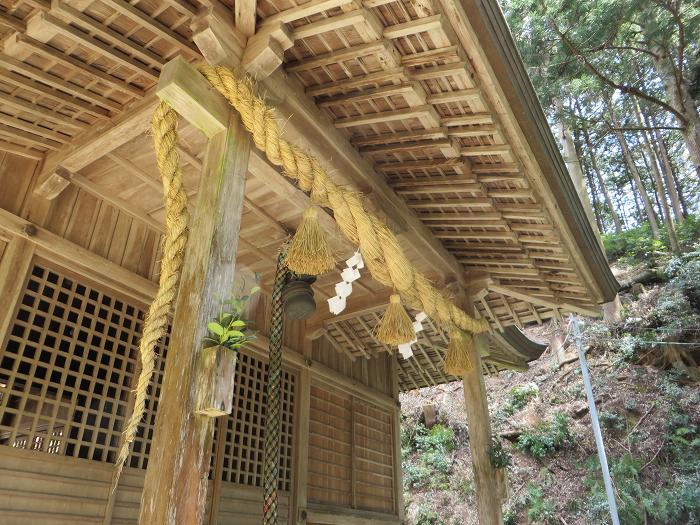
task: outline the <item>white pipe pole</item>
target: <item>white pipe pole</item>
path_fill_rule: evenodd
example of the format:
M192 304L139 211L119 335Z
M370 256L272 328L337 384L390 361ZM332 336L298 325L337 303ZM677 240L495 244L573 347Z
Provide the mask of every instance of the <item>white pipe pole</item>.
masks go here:
M593 430L599 459L603 476L613 525L620 525L614 491L608 465L603 441L596 407L589 372L587 365L580 331L577 317L572 314L572 327L577 348L580 365L591 417Z

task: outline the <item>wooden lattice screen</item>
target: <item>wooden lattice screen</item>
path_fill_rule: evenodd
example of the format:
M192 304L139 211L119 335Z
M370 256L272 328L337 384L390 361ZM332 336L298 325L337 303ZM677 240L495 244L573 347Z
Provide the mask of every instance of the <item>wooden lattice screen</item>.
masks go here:
M137 350L144 309L89 281L45 261L37 260L30 271L10 329L0 348L0 445L105 462L114 462L130 400L131 385L138 370ZM242 353L237 369L234 411L226 420L226 435L222 481L261 487L267 363L247 353ZM169 340L167 336L161 347L149 393L147 411L128 463L131 468L146 469ZM292 477L294 396L296 376L285 370L283 381L283 416L280 467L280 490L290 490ZM215 435L215 451L219 436Z

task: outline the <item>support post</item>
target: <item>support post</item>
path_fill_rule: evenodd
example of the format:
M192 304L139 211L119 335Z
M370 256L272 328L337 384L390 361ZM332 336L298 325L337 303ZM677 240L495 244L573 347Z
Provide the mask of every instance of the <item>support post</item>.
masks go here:
M469 443L476 486L476 497L479 520L480 525L503 525L501 502L498 485L498 474L490 459L489 451L492 441L492 435L482 365L482 353L488 356L486 334L474 335L474 344L475 350L472 356L473 368L463 376L463 385L469 435ZM471 300L473 296L474 289L469 291L460 290L455 295L459 306L470 315L475 315L475 309Z
M299 371L298 386L296 398L295 452L294 467L294 484L292 516L292 524L297 525L303 525L306 521L305 511L307 504L308 464L311 386L311 372L309 368L305 367ZM304 358L308 364L312 362L312 351L313 339L307 335L304 341Z
M202 524L206 508L208 476L215 419L194 413L202 381L212 370L205 370L207 361L199 359L207 324L218 312L221 295L232 289L250 146L250 140L238 117L229 110L222 131L210 126L202 126L220 107L219 95L210 91L205 80L193 69L184 88L177 91L178 75L168 74L167 67L180 67L180 73L190 65L174 60L164 68L162 78L169 79L167 85L159 84L159 93L169 93L164 97L179 112L194 120L194 124L210 136L198 196L198 201L191 226L175 310L167 361L142 499L139 524Z
M481 349L485 344L485 334L474 337L476 351L472 355L474 366L463 378L465 404L467 415L469 434L469 442L476 485L476 496L479 520L480 525L503 525L501 504L498 487L497 473L490 460L489 452L492 437L488 407L482 368Z

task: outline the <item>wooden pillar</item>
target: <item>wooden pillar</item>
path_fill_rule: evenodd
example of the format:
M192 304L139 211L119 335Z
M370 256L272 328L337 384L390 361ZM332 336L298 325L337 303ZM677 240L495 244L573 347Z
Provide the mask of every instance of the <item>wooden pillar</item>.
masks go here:
M603 319L606 323L613 324L620 323L622 319L622 315L621 312L622 308L622 304L618 293L613 300L602 305L603 315Z
M395 399L396 405L392 411L393 455L393 476L394 512L399 517L399 522L403 523L405 518L403 496L402 457L400 429L401 431L401 405L399 399L399 390L397 352L393 355L389 354L388 357L390 364L389 368L392 397Z
M464 375L463 380L464 397L468 423L469 441L476 487L476 499L480 525L503 525L501 502L498 485L498 473L491 463L489 452L492 441L492 434L482 367L482 355L488 355L486 333L474 337L475 350L472 355L473 369ZM465 290L453 283L447 283L454 293L458 305L473 317L476 313L472 300L486 285L487 280L482 282L475 279L471 290Z
M170 343L141 504L139 521L140 525L163 524L202 524L206 508L208 476L215 419L194 413L203 380L213 370L205 370L204 362L199 359L207 323L217 314L222 296L232 289L250 146L250 140L238 118L223 100L190 65L177 58L164 66L157 93L193 124L209 136L209 140L194 215L192 220L175 310Z
M3 341L12 324L16 304L21 298L26 275L30 271L35 249L35 245L31 241L19 236L13 236L7 245L0 261L0 345Z
M489 453L492 438L489 414L481 361L481 349L485 344L486 335L475 336L475 351L473 355L474 368L463 377L464 393L468 424L469 436L469 441L476 486L476 496L479 520L480 525L503 525L501 503L499 494L496 470L491 463Z
M292 516L292 523L296 525L305 523L305 511L307 503L308 465L310 410L311 372L306 366L300 370L296 398L296 420L294 441L295 445L293 496L292 508L290 512ZM304 341L304 359L311 363L313 339L307 335Z

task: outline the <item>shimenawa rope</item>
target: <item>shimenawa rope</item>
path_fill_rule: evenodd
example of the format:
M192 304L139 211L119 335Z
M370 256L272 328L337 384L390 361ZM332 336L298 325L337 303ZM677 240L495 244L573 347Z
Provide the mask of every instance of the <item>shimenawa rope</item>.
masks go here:
M453 325L469 333L475 334L489 331L489 323L484 319L475 320L441 294L408 260L393 232L374 214L364 207L360 194L336 185L316 158L306 153L299 147L282 138L280 126L272 108L268 107L262 98L254 93L251 81L238 79L229 68L219 66L200 65L199 70L215 89L223 95L240 115L245 128L250 132L257 148L263 152L272 164L283 167L285 175L297 181L304 191L310 191L311 198L316 204L331 208L341 230L352 243L359 246L366 264L374 278L379 282L396 290L406 305L423 312L443 326Z
M164 191L166 214L166 230L162 245L162 255L158 290L145 318L139 348L141 368L136 387L133 412L123 433L123 441L116 462L112 489L116 488L122 468L129 454L130 446L134 439L144 413L149 384L155 363L155 346L166 333L169 320L168 315L177 290L177 286L184 255L188 232L189 213L187 209L187 195L183 187L178 155L176 147L178 115L167 103L161 102L156 108L151 123L151 128L159 171L162 179Z
M394 289L406 305L424 312L442 326L458 328L469 334L483 333L491 328L486 320L472 318L436 289L425 276L409 262L393 232L373 213L364 207L360 194L336 185L316 158L281 137L281 130L272 108L268 107L262 98L254 94L251 80L238 80L229 68L200 65L199 70L215 89L223 95L240 115L245 128L250 132L257 148L264 152L270 162L283 168L286 176L297 181L303 191L310 191L312 202L333 209L335 220L346 237L361 250L365 262L375 280ZM159 288L145 320L140 344L141 370L137 384L134 411L126 426L123 443L117 459L113 487L117 485L120 473L143 416L148 385L154 366L155 346L167 329L168 315L175 294L186 242L189 217L187 210L187 196L183 189L178 155L175 147L177 136L177 113L162 101L154 113L151 126L159 171L163 182L166 206L166 233L164 237Z

